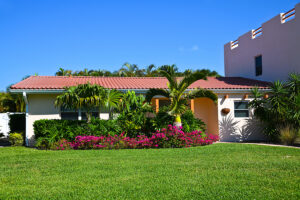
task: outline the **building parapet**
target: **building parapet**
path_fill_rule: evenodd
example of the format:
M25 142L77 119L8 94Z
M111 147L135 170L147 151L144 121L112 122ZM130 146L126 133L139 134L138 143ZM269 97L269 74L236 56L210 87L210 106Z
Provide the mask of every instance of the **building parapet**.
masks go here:
M299 4L295 6L296 7L292 9L284 13L280 13L280 14L274 17L274 18L278 18L280 19L278 22L278 23L283 24L292 20L296 18L296 8L298 5L300 9L300 4ZM250 32L251 34L249 39L255 40L253 39L255 39L263 34L263 28L264 24L265 24L271 21L270 19L269 21L265 22L262 26L256 29L251 30ZM229 45L231 50L237 48L239 45L240 38L237 38L239 39L230 42ZM249 34L247 32L245 35L249 36Z

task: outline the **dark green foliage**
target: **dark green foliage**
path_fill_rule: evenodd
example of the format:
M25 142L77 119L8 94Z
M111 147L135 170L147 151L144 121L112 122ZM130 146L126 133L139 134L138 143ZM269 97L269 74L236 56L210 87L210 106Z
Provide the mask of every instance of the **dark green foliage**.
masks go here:
M63 138L73 142L76 136L81 135L92 135L96 136L107 135L113 135L122 133L122 130L117 123L116 120L103 120L92 118L91 122L87 123L86 121L70 120L38 120L34 122L34 129L35 137L37 141L37 146L40 146L42 144L47 145L55 142Z
M91 70L85 69L78 71L74 71L61 68L54 74L57 76L90 76L111 77L159 77L160 75L159 71L162 70L167 71L169 66L170 65L163 65L159 67L156 67L156 66L152 64L144 68L140 68L137 64L124 63L124 65L118 70L111 72L112 71L102 70ZM189 74L195 72L199 72L206 75L206 76L215 77L221 77L216 71L212 71L208 69L195 70L188 69L184 71L179 71L179 70L177 66L173 64L174 65L171 65L174 69L176 76L181 77Z
M254 112L255 116L259 118L265 124L265 128L264 132L273 142L278 142L279 130L285 127L289 127L299 129L300 125L300 74L291 74L288 81L285 83L278 81L274 82L271 86L271 92L269 93L270 97L266 99L264 99L262 94L258 90L256 87L252 92L255 99L250 103L250 107L254 108Z
M160 108L158 113L156 114L155 118L152 119L153 124L154 128L158 130L160 129L165 128L170 124L172 125L175 119L175 117L171 115L168 114L169 108L168 106L163 106L165 107Z
M196 130L206 131L206 126L204 122L201 120L195 117L191 110L187 110L186 112L181 115L182 125L182 130L185 132L190 132ZM175 117L171 115L169 115L167 111L169 110L168 106L163 106L165 107L160 108L158 113L157 113L155 118L152 119L152 122L155 129L158 130L164 128L173 123Z
M25 132L25 123L26 125L25 120L26 122L25 118L25 114L10 114L9 117L10 118L9 122L10 132Z
M128 91L128 92L124 94L121 101L119 106L119 110L120 114L117 119L117 122L121 129L127 136L134 137L138 135L140 133L148 134L153 130L149 118L147 118L147 113L149 113L153 112L152 107L148 104L150 103L145 103L145 97L141 95L136 95L134 91Z
M201 120L195 117L192 111L191 110L187 110L184 114L183 113L181 117L182 119L182 123L183 131L186 132L191 132L195 130L199 130L204 131L206 130L206 126L204 122Z

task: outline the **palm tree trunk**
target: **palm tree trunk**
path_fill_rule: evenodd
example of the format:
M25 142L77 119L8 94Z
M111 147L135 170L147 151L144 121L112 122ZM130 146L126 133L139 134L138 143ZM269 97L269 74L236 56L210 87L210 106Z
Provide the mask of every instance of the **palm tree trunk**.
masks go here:
M89 112L86 112L87 122L88 123L92 122L91 121L91 117L93 115Z
M176 114L178 115L175 115L175 120L173 124L175 126L178 128L182 126L180 114Z

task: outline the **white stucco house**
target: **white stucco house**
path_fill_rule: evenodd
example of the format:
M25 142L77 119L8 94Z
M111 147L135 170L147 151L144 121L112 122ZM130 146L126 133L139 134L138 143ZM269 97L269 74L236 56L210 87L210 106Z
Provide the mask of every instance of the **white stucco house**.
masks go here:
M199 98L191 101L190 106L196 117L201 119L207 124L207 132L215 134L219 134L221 141L264 140L264 136L262 135L256 120L253 117L253 113L248 107L248 103L251 99L251 89L257 86L263 93L268 93L268 88L269 82L265 82L251 79L236 77L223 77L219 78L210 77L206 80L200 80L191 85L190 89L197 88L205 88L213 91L219 96L217 105L207 98ZM145 94L151 88L160 88L167 89L167 79L160 77L86 77L48 76L32 76L10 87L12 93L22 93L26 103L26 140L28 145L31 145L34 140L34 135L33 124L35 120L44 119L82 119L84 111L69 111L54 107L54 102L57 95L63 92L65 87L86 83L97 84L109 89L116 89L124 92L128 90L132 90L139 94ZM157 112L160 105L164 104L165 98L158 97L153 99L151 103ZM101 113L95 112L93 116L98 116L107 120L108 113ZM230 113L226 114L223 109L228 108Z
M289 73L295 72L300 73L300 20L298 16L300 12L300 2L294 8L287 12L279 14L270 20L264 23L259 28L250 31L241 36L237 40L227 43L224 47L225 77L219 78L209 77L207 81L200 80L191 85L190 89L197 88L203 88L211 90L218 95L218 101L215 105L210 99L204 98L199 98L191 101L190 106L196 117L201 119L207 124L207 132L215 134L219 134L220 141L236 141L263 140L265 139L261 131L262 127L259 123L253 116L253 111L248 108L248 102L252 100L251 91L254 87L258 87L261 92L265 94L266 99L269 91L269 81L282 80L286 80ZM35 120L44 119L76 119L81 120L84 116L82 111L71 111L54 107L54 103L56 96L62 93L66 87L87 83L97 84L109 89L116 89L124 92L128 90L133 90L138 94L144 94L151 88L167 88L167 82L166 78L152 77L82 77L41 76L32 76L10 87L12 93L22 93L26 103L26 141L27 145L31 145L34 140L34 135L33 124ZM151 103L156 111L165 103L165 99L158 97L153 99ZM94 115L104 119L108 119L108 113L103 113L95 112Z
M286 80L288 76L288 74L293 72L300 73L300 6L300 2L294 8L284 13L281 13L264 23L259 27L248 32L239 37L237 40L229 42L224 46L225 76L229 77L234 76L244 77L254 79L267 81Z

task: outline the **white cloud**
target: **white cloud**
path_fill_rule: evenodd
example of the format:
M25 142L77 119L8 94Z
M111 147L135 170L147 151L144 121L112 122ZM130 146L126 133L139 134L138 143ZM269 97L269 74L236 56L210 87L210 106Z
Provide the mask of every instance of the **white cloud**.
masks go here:
M187 48L183 47L179 47L178 50L181 52L192 52L200 50L199 49L198 45L194 45L191 47Z

